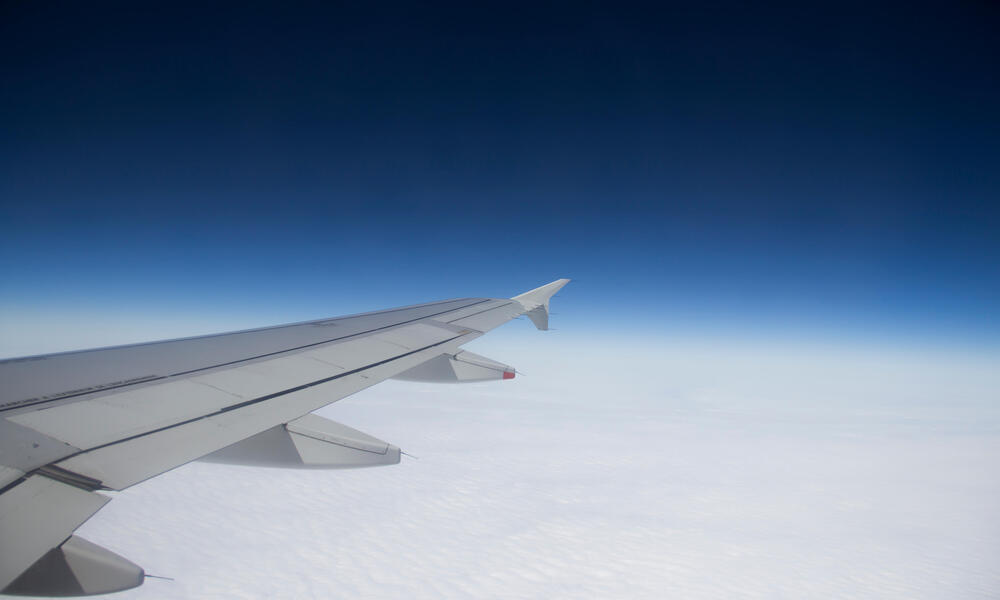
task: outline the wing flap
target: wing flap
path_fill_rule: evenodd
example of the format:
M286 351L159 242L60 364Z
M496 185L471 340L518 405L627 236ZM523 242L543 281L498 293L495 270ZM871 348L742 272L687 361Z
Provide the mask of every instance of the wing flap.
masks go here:
M464 332L462 328L453 326L439 321L432 320L424 323L417 323L403 327L391 329L379 333L372 337L396 345L409 350L413 350L441 340Z
M286 356L280 356L182 379L114 393L102 397L65 404L8 417L9 421L85 450L206 416L254 399L282 393L287 390L340 376L345 373L412 352L417 348L436 344L457 336L452 328L417 323L375 335L348 340Z
M241 401L240 397L215 387L200 384L192 380L179 380L154 386L125 391L90 400L86 400L13 416L8 420L82 449L89 449L149 431L165 427L212 412Z
M1 465L0 466L0 490L21 478L25 473L18 469Z
M81 449L61 441L42 434L32 429L4 419L0 419L0 465L17 469L24 472L28 472L76 453Z
M406 352L398 348L403 354L380 361L366 368L336 376L326 381L315 382L273 397L266 396L249 400L214 414L93 449L62 461L56 465L71 472L99 480L107 488L119 490L262 432L278 423L288 423L319 408L391 377L443 352L453 352L462 344L477 336L473 332L444 340L421 350Z
M345 371L350 371L381 360L404 353L409 349L374 336L370 336L355 340L334 344L314 350L308 353L309 356L325 363L338 366Z

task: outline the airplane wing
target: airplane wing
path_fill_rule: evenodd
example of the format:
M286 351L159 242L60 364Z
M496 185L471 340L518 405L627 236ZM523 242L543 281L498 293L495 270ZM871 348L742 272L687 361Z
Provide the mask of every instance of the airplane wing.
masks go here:
M114 592L142 584L144 570L125 559L72 533L111 499L100 491L123 489L194 460L300 468L348 468L399 463L399 448L310 412L389 378L450 382L513 378L513 368L460 349L463 344L524 313L541 329L548 329L548 300L570 280L561 279L510 299L470 298L443 301L357 315L230 333L0 361L0 590L6 594L67 596Z

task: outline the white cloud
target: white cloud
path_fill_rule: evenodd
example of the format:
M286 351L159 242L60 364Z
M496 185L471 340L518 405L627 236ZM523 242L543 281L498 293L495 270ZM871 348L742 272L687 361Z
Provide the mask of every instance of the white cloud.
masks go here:
M392 467L352 471L288 471L194 463L121 493L78 533L176 582L154 581L114 598L830 598L985 598L1000 595L1000 512L1000 424L996 403L1000 372L992 357L941 355L871 349L786 347L739 343L710 344L596 341L520 331L476 344L475 351L521 367L528 375L505 383L450 386L387 382L326 408L320 413L380 437L420 457Z

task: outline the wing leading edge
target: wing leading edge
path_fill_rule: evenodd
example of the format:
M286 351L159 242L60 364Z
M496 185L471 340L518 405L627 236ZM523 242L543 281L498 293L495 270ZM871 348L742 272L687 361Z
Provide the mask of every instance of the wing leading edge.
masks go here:
M472 381L513 377L513 368L461 350L462 345L525 313L539 329L548 329L549 299L570 280L561 279L509 299L473 298L444 301L344 317L215 335L0 361L0 534L0 591L9 594L44 595L84 595L128 589L142 583L142 569L121 557L71 534L110 499L100 491L123 489L193 460L303 468L347 468L398 463L400 449L359 431L309 413L388 378L428 381Z

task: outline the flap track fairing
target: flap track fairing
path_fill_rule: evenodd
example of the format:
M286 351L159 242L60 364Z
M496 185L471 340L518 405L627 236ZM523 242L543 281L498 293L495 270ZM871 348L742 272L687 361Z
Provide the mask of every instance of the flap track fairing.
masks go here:
M451 383L460 383L481 381L513 379L515 375L515 368L467 351L462 351L455 354L444 354L425 362L394 377L393 379L424 382Z
M7 595L69 597L112 593L136 587L143 582L145 575L142 568L113 552L77 536L71 536L64 542L47 553L0 592Z
M241 465L309 469L335 469L356 468L396 464L400 462L400 449L364 433L320 416L310 414L286 424L277 426L212 453L202 457L200 461Z

